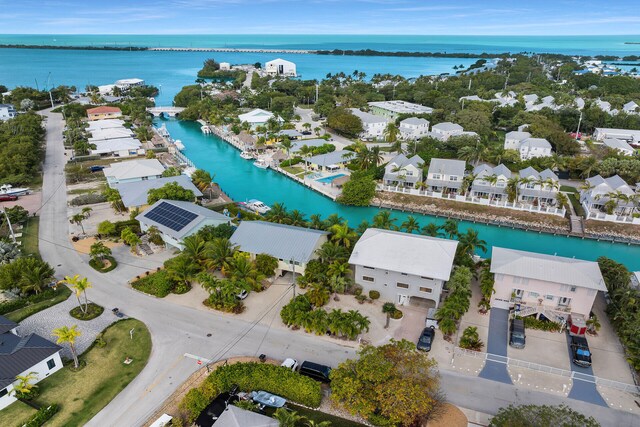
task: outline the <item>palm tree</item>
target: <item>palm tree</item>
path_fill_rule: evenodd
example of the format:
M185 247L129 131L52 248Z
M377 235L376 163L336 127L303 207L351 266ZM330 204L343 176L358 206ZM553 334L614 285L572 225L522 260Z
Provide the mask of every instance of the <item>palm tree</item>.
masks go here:
M421 234L432 237L441 237L444 235L441 231L441 227L434 223L430 223L421 228Z
M193 260L199 265L204 265L207 259L206 252L206 242L203 237L199 234L194 234L184 238L182 244L183 242L183 248L182 253L184 256Z
M398 228L393 223L397 220L391 217L391 211L379 211L373 218L373 227L386 230L394 230Z
M216 238L207 243L206 254L208 259L207 263L207 267L213 269L220 269L223 273L229 269L233 256L237 249L237 247L230 242L228 238Z
M404 144L402 140L398 139L392 143L390 148L391 152L396 152L398 155L406 153L405 152L403 145Z
M280 203L274 203L270 210L266 213L265 218L270 222L282 224L286 224L289 220L289 216L286 208L284 204Z
M492 174L484 177L482 179L489 184L490 187L494 187L496 186L498 181L498 177L496 174ZM489 196L489 200L490 202L493 198L495 194L492 190Z
M291 211L288 222L290 225L304 227L308 224L307 223L304 217L303 213L296 209L296 210Z
M468 145L463 147L458 150L457 155L458 159L464 160L471 163L475 166L481 161L485 159L487 154L487 148L483 145L479 143L475 145Z
M307 172L308 168L308 162L307 164L308 159L313 153L313 147L310 147L305 144L303 146L299 148L298 152L303 159L304 159L305 167L305 172Z
M121 235L121 239L127 244L131 247L131 252L135 254L137 251L137 245L141 243L141 239L138 237L136 233L132 231L128 226L122 230Z
M446 234L449 239L454 239L459 234L458 231L458 221L457 221L453 219L447 219L444 224L443 223L442 229Z
M581 170L580 176L583 178L587 178L591 177L592 172L597 169L599 161L593 156L584 157L580 160L578 165Z
M328 264L332 263L336 261L346 261L349 257L349 253L347 249L342 246L338 246L330 242L325 242L316 252L316 253L322 262Z
M81 213L85 218L89 218L93 209L90 207L84 207L81 212Z
M102 260L104 257L111 256L112 252L110 248L105 245L102 241L98 241L90 246L90 254L91 259L95 259Z
M164 264L167 273L171 279L175 282L181 283L187 286L188 290L191 281L200 270L199 266L192 259L182 254L178 256L168 260Z
M310 131L312 127L313 126L309 123L306 122L302 124L302 126L305 130L306 131Z
M329 215L325 221L327 229L334 225L344 223L344 218L335 213Z
M86 218L83 213L79 213L74 215L70 218L70 222L80 226L82 230L82 233L85 234L85 231L83 226L83 222Z
M290 151L293 146L293 144L289 137L285 136L284 136L282 141L280 145L285 151L287 155L287 160L289 160L290 156Z
M246 254L240 252L236 252L233 257L230 267L229 275L231 279L243 282L249 285L254 290L258 291L262 290L262 281L266 278L257 269L255 265Z
M397 126L394 122L389 122L386 127L383 134L386 142L396 142L398 138L399 130Z
M384 159L381 153L381 149L379 146L375 146L371 148L369 153L370 157L370 164L374 166L378 166Z
M484 252L487 250L486 243L485 241L478 238L478 232L473 229L467 229L467 232L464 234L459 236L460 250L471 255L475 254L476 248Z
M92 287L92 285L86 277L81 277L77 274L73 276L65 276L63 282L71 287L74 291L79 304L79 306L83 314L86 314L88 310L88 300L86 290ZM83 310L82 305L80 297L84 293L85 305Z
M369 222L366 220L362 220L361 222L356 229L356 234L360 236L363 235L370 226Z
M318 214L314 214L310 216L309 227L313 229L320 230L324 230L325 228L325 224L322 220L320 215Z
M405 221L401 224L401 228L402 230L403 228L406 233L412 233L416 231L420 230L420 225L416 218L410 215L409 215Z
M464 176L463 180L462 181L461 191L462 195L466 195L467 192L470 187L477 177L477 175L471 173L469 174Z
M559 192L556 197L557 204L561 207L563 207L567 206L568 202L568 198L565 193Z
M53 268L49 266L50 265L36 259L33 265L29 268L24 270L20 279L20 284L23 291L33 290L35 294L39 294L47 283L51 281L54 276L54 272Z
M329 230L331 234L331 240L335 242L339 245L349 248L357 236L355 232L349 227L347 221L343 224L336 224L330 227Z
M64 326L53 330L52 335L58 338L57 340L57 344L68 343L69 345L72 356L74 362L74 366L77 370L79 364L76 350L75 345L75 339L81 335L81 331L77 330L77 325L74 325L71 327Z

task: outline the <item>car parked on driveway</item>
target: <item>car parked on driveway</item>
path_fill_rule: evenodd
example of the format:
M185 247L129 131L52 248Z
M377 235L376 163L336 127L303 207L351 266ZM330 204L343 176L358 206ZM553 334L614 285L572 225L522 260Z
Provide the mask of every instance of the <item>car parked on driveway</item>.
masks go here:
M0 202L10 201L14 201L18 200L18 196L14 195L2 194L0 194Z
M294 371L297 369L298 365L298 361L292 358L286 358L281 365L283 367L285 367L293 371Z
M510 327L510 332L509 345L514 348L523 349L525 346L526 342L525 327L523 319L512 319Z
M572 360L575 365L586 368L590 367L592 362L591 357L591 353L586 339L584 336L580 336L570 335L570 344Z
M330 378L331 368L327 366L308 361L304 361L300 366L299 373L306 376L318 381L326 383L330 383Z
M433 341L435 337L435 327L428 327L424 328L418 340L416 348L423 351L429 352L431 349Z

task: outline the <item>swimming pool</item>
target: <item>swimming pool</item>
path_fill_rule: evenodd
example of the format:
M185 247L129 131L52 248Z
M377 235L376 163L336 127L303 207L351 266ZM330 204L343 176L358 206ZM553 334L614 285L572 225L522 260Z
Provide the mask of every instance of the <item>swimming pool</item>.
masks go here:
M336 179L347 175L345 174L336 174L338 175L334 175L326 177L319 179L315 180L318 182L325 183L329 183Z

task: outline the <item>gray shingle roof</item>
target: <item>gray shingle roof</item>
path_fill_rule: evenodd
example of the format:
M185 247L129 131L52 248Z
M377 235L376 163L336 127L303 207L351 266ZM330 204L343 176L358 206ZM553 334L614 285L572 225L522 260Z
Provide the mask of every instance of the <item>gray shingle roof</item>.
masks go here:
M200 197L203 195L187 175L181 175L177 176L158 178L157 179L123 183L119 183L114 186L119 192L125 207L136 207L146 205L149 190L163 187L166 183L176 182L183 188L193 191L196 197Z
M512 132L508 132L505 136L505 139L512 139L516 140L521 141L530 137L532 136L529 132L521 131L510 131Z
M231 219L221 214L190 202L180 201L161 199L135 218L137 220L151 226L156 226L160 232L178 240L191 234L193 230L201 225L203 221L210 220L219 221L219 223L228 223ZM176 231L147 217L152 214L157 207L163 203L167 203L197 215L194 219L181 229Z
M4 388L15 381L15 377L25 371L60 351L61 347L54 343L45 339L39 335L31 334L24 337L20 337L9 332L0 335L0 389Z
M606 289L598 264L594 262L523 251L503 248L493 247L491 261L491 272L495 274L503 274L543 281L605 291Z
M432 130L449 131L462 131L463 127L458 124L457 124L450 122L443 122L432 126Z
M527 147L547 148L551 149L551 145L546 139L540 138L527 138L521 142L521 147Z
M419 125L429 125L429 121L425 119L421 118L418 118L413 117L400 121L400 125L406 124L411 125L421 126Z
M431 161L428 172L429 174L436 173L447 175L463 176L465 171L466 166L466 162L461 160L446 159L432 158Z
M240 250L254 254L264 253L283 260L293 260L300 263L306 263L314 258L314 251L328 233L324 231L261 221L242 221L230 239L231 243L239 246Z

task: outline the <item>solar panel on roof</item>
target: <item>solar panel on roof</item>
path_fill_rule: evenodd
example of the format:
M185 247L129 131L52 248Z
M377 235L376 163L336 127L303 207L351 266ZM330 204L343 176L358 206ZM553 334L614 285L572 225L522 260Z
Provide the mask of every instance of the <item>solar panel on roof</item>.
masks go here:
M198 215L181 208L173 205L166 202L162 202L149 212L145 213L144 216L149 219L175 231L179 231L195 219Z

